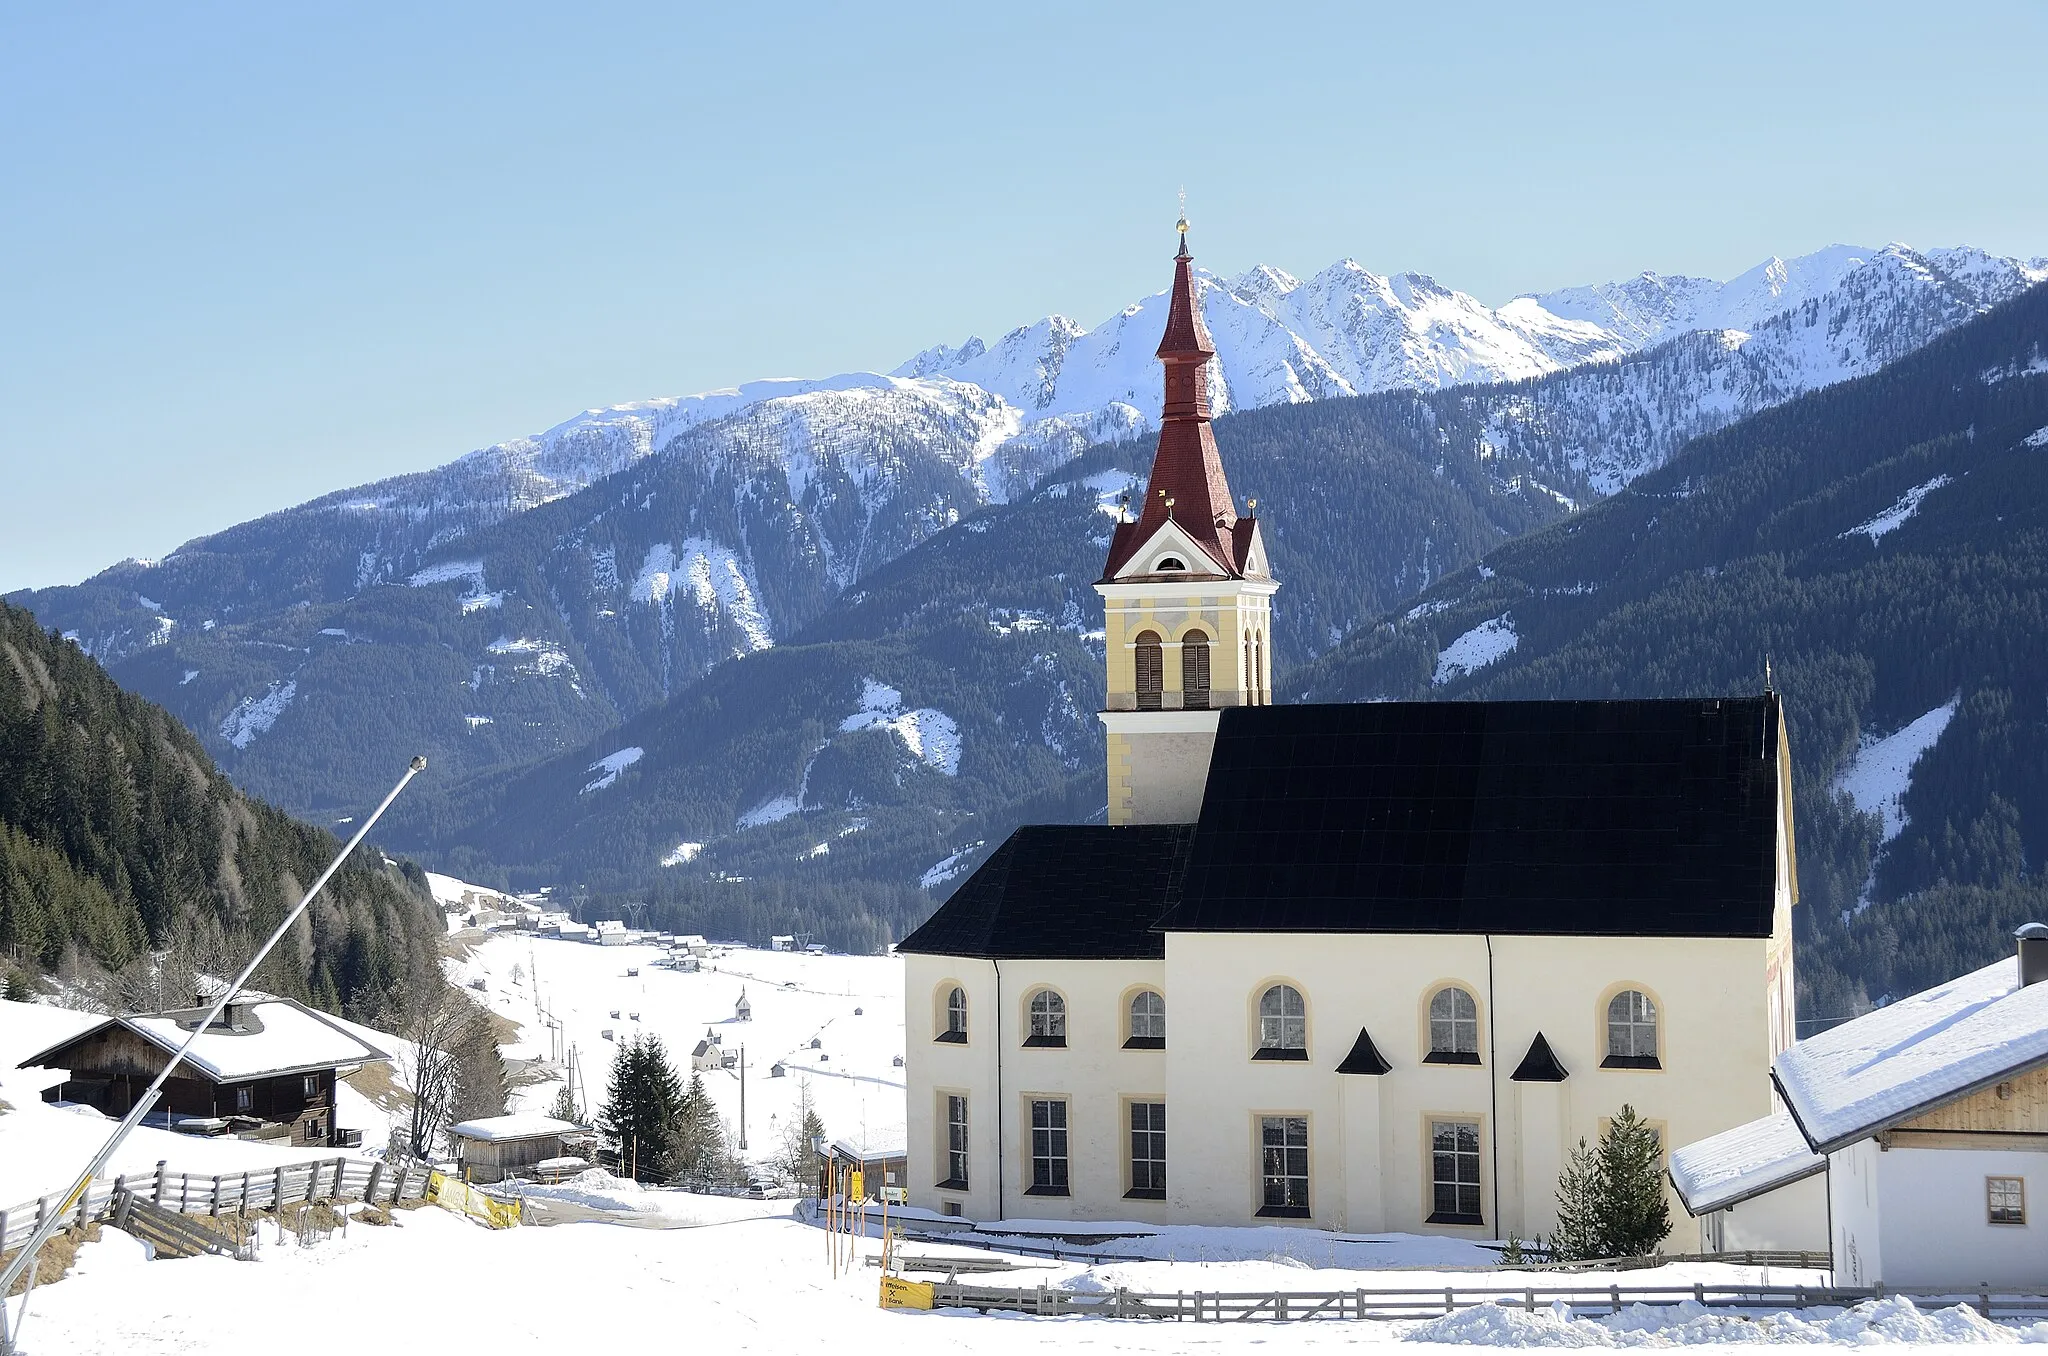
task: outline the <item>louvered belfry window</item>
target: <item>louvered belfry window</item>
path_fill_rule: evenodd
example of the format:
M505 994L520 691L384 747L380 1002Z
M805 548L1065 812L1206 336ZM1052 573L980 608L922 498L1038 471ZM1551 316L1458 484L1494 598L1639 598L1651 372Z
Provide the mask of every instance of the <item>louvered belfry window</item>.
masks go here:
M1210 643L1206 634L1197 631L1188 633L1183 639L1181 651L1182 671L1183 708L1191 710L1207 709L1210 704Z
M1138 710L1160 710L1162 705L1163 665L1161 636L1150 630L1139 633L1135 643L1136 692Z

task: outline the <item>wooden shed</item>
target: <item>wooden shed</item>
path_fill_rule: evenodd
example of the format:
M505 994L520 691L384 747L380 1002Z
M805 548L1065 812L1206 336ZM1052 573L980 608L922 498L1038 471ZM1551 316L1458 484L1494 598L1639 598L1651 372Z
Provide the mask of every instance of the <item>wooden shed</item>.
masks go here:
M569 1122L535 1114L510 1114L458 1123L447 1132L466 1181L491 1183L515 1176L525 1176L544 1162L574 1156L568 1151L571 1146L581 1147L589 1133Z

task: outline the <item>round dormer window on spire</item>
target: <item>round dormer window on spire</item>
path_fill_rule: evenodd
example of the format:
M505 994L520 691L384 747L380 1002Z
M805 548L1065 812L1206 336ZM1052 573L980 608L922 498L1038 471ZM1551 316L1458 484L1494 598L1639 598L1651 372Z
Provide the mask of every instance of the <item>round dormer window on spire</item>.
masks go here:
M1156 568L1156 572L1177 572L1186 570L1188 566L1177 556L1167 556L1160 559Z

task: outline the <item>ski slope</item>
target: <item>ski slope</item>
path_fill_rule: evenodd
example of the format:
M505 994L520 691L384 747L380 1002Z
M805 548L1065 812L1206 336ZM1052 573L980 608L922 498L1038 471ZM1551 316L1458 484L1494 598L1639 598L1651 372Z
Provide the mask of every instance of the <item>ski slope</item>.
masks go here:
M757 1163L774 1155L806 1084L829 1136L877 1147L901 1147L904 1123L904 1070L893 1062L904 1053L902 962L890 957L815 956L732 947L704 959L699 973L682 973L655 967L665 948L649 945L603 946L527 934L499 933L478 940L473 932L451 939L465 954L448 962L449 976L520 1027L520 1039L500 1048L507 1059L551 1061L575 1053L583 1114L594 1115L601 1104L613 1053L634 1032L658 1035L686 1080L693 1046L714 1031L727 1049L746 1051L746 1155ZM706 1070L704 1083L731 1129L740 1129L740 1081L736 1070ZM512 1110L547 1111L563 1082L559 1074L517 1089ZM736 1021L734 1009L743 991L752 1007L752 1021ZM560 1024L560 1044L552 1036L548 1018ZM771 1075L779 1061L786 1075Z

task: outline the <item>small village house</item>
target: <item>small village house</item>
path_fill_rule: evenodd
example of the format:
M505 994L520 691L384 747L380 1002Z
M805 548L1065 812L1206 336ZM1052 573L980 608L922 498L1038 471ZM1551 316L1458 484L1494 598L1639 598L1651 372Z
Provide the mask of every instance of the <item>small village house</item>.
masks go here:
M361 1130L336 1125L336 1085L340 1077L367 1064L390 1061L388 1055L331 1018L288 998L236 998L200 1037L166 1083L151 1121L187 1132L288 1140L292 1146L345 1146L360 1143ZM67 1070L69 1077L44 1093L46 1100L84 1103L114 1117L125 1114L207 1013L205 1009L182 1009L153 1014L109 1017L75 1036L30 1056L22 1064Z
M752 1007L743 988L735 1006L734 1020L740 1022L748 1022L752 1020Z
M1776 1219L1795 1213L1789 1202L1805 1199L1804 1212L1827 1223L1836 1285L2038 1291L2048 1284L2048 1232L2039 1213L2048 1187L2048 976L2048 925L2033 922L2017 931L2017 955L1871 1012L1798 1043L1778 1056L1771 1070L1784 1110L1679 1148L1671 1158L1671 1179L1710 1247L1748 1213Z
M535 1114L513 1114L469 1120L452 1127L448 1133L465 1181L490 1184L511 1177L527 1175L544 1163L555 1164L575 1156L569 1150L582 1147L591 1136L573 1123Z

